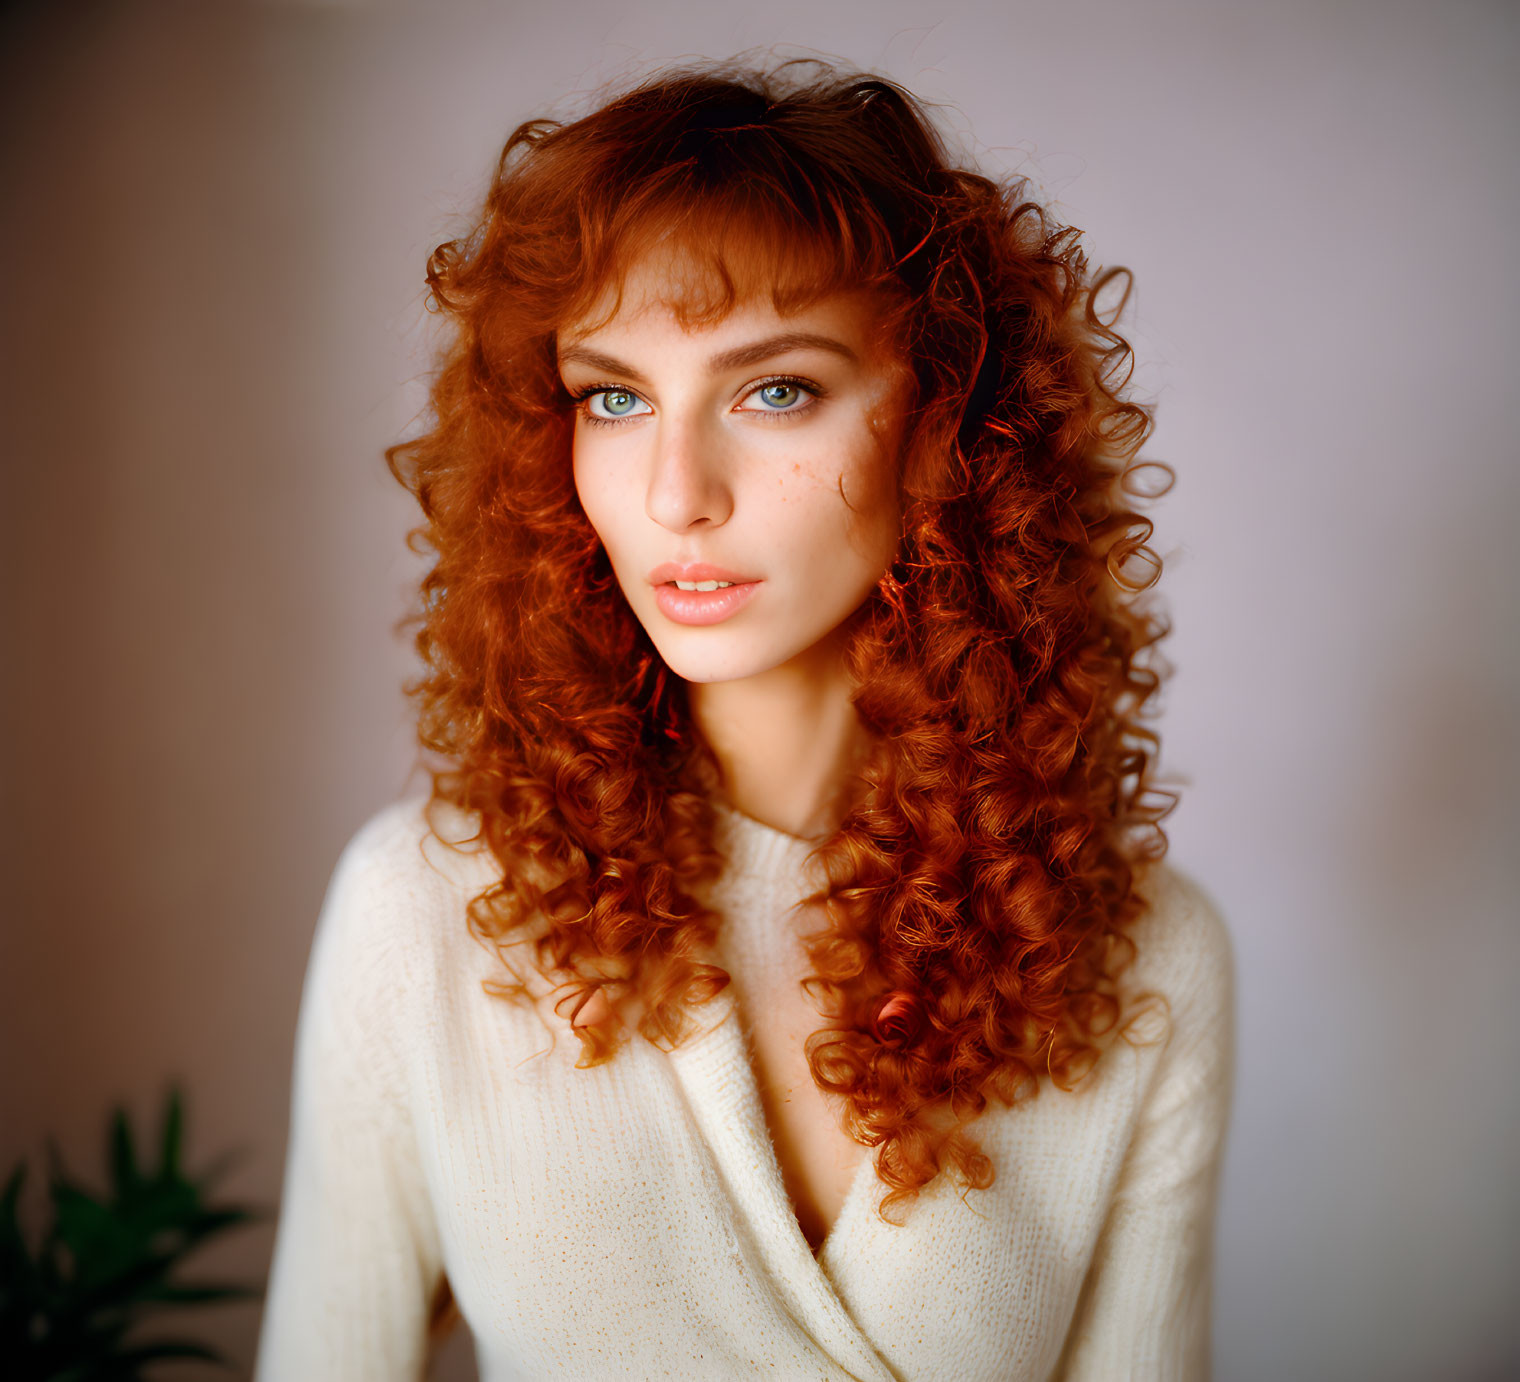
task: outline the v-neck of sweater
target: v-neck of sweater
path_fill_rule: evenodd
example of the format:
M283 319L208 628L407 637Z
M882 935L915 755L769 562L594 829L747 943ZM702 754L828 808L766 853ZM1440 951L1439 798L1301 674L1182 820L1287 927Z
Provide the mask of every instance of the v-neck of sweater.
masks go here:
M707 898L720 914L717 938L717 952L733 980L735 990L747 997L752 984L770 985L797 970L804 958L799 934L797 905L818 888L823 878L809 867L810 855L820 841L794 836L752 818L723 801L715 799L714 845L725 860L725 869Z
M579 1068L574 1041L546 1041L541 1012L491 996L501 962L462 924L469 901L500 875L489 851L432 847L420 801L389 807L350 842L325 900L303 994L289 1160L258 1377L398 1377L422 1366L430 1289L446 1268L475 1339L483 1378L604 1372L615 1355L629 1374L711 1378L754 1374L881 1381L944 1375L948 1358L965 1378L1128 1375L1140 1357L1172 1377L1206 1372L1208 1240L1218 1157L1228 1111L1232 990L1228 934L1191 883L1161 872L1128 982L1167 1000L1167 1037L1115 1044L1080 1092L1047 1091L1015 1110L991 1109L977 1132L997 1170L995 1184L971 1196L952 1179L927 1186L900 1228L879 1218L882 1182L867 1159L818 1255L811 1253L786 1193L728 990L694 1011L703 1027L671 1050L642 1041L597 1067ZM719 807L715 842L728 861L719 879L762 905L740 912L726 895L720 909L756 941L795 928L775 925L807 891L808 842Z
M804 960L797 904L820 888L823 874L810 867L810 856L821 840L804 839L770 827L715 798L714 845L727 863L707 899L721 915L717 935L717 954L731 976L736 993L745 994L796 975Z
M823 840L798 837L766 824L742 812L721 798L713 796L715 843L726 859L729 874L752 879L780 878L790 880L800 875L808 855Z
M856 1378L878 1380L890 1376L838 1296L830 1274L842 1245L871 1213L872 1157L864 1155L840 1211L816 1254L806 1240L789 1197L761 1101L737 998L747 979L795 967L799 955L795 905L819 886L807 864L819 841L788 835L715 799L714 843L727 865L707 898L719 913L718 955L735 980L712 1004L714 1023L668 1055L695 1121L706 1140L737 1215L789 1312Z

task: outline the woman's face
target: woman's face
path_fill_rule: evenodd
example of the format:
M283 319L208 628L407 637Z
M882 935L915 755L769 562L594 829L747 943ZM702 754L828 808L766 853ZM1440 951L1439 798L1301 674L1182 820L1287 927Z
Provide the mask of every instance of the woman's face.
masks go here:
M649 265L630 272L617 316L587 332L573 326L558 335L560 376L577 403L573 448L576 491L632 609L672 672L690 682L723 682L755 676L828 649L833 632L859 607L893 559L899 534L895 457L905 411L906 373L872 349L877 306L866 293L837 294L784 317L767 300L740 303L719 323L686 329L661 299L671 288L670 271Z

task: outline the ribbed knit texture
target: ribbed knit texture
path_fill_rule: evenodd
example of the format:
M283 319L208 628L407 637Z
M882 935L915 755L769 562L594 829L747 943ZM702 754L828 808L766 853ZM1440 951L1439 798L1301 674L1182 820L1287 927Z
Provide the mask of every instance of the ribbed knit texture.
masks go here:
M546 1378L1021 1379L1193 1379L1207 1377L1213 1204L1232 1087L1232 970L1228 936L1206 898L1175 871L1157 876L1154 905L1133 931L1139 953L1125 987L1164 999L1109 1048L1077 1093L1048 1087L1012 1111L995 1105L974 1127L997 1172L990 1190L965 1192L943 1175L895 1228L876 1214L883 1188L868 1157L816 1258L791 1212L732 993L760 966L782 962L792 906L813 887L804 870L809 845L720 806L717 839L729 866L709 897L723 916L719 950L736 983L698 1013L704 1030L667 1055L636 1036L608 1065L577 1070L579 1044L547 1001L519 1005L482 992L481 981L508 977L497 954L468 933L463 908L498 872L489 854L456 850L427 837L419 800L384 810L354 838L339 862L318 925L301 1006L286 1179L256 1375L259 1382L415 1382L424 1372L428 1303L445 1272L474 1340L483 1382Z

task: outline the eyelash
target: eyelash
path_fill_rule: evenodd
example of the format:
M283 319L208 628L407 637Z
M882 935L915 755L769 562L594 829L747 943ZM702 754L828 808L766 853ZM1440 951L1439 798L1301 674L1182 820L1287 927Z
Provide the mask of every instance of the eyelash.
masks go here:
M779 384L791 385L812 396L809 401L796 407L785 409L748 409L744 411L778 420L809 412L826 391L803 377L790 375L777 375L757 381L747 389L743 397L747 398L759 390ZM594 426L617 426L648 414L632 414L625 418L604 418L591 413L587 405L592 396L609 392L624 392L647 403L637 391L620 384L598 383L584 388L571 395L580 419Z

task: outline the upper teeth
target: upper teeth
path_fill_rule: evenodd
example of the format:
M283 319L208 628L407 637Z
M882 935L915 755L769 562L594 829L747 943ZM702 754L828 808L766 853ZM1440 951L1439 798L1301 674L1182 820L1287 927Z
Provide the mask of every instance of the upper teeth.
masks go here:
M710 591L730 586L733 582L711 580L695 582L676 580L675 583L678 589L685 591Z

